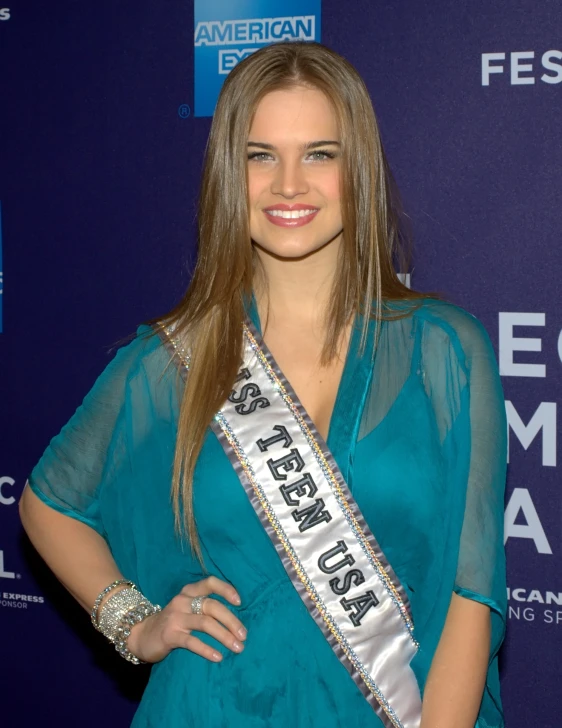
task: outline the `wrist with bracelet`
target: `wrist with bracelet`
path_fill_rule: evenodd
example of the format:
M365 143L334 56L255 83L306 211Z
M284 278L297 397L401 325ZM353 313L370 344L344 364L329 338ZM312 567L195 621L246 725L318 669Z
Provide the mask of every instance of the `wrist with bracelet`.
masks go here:
M114 644L116 649L123 658L136 665L141 664L141 660L128 649L127 642L132 627L155 613L161 611L161 607L152 603L141 593L133 582L125 579L120 579L107 586L97 597L92 609L91 618L94 627L103 634ZM113 594L110 593L119 587L123 587Z

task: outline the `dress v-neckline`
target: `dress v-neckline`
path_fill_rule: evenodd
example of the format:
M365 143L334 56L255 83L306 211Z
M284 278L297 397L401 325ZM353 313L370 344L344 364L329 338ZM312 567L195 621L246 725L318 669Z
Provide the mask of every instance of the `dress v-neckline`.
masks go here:
M361 418L372 375L372 362L370 354L370 346L373 326L370 326L368 339L364 354L360 357L361 321L357 316L352 326L342 372L338 387L325 442L337 463L350 489L350 468L355 448ZM248 312L249 318L263 341L262 329L255 297L252 296ZM307 410L303 406L297 394L298 404L313 422ZM269 353L278 370L282 371L270 351ZM289 379L283 374L284 378L290 383Z

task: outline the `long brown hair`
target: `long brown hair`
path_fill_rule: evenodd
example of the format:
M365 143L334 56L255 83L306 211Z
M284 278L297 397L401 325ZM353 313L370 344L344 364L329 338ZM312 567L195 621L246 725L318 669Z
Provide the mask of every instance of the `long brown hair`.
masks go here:
M327 332L321 361L328 363L335 354L345 326L356 312L363 316L362 347L365 343L368 324L374 316L379 322L385 315L385 300L413 301L421 295L404 287L394 271L400 251L400 222L393 197L392 184L368 90L354 67L337 53L317 43L285 42L262 48L238 64L227 76L218 100L207 145L198 210L198 256L193 277L182 302L160 321L165 325L175 325L176 335L187 339L192 353L189 374L180 410L173 472L172 497L177 530L186 534L194 552L203 561L193 511L193 479L195 464L210 422L231 391L241 360L245 305L251 295L256 260L250 236L247 197L247 142L253 115L261 98L268 92L297 85L307 85L324 92L333 105L340 132L342 166L341 191L343 230L340 265L326 318Z

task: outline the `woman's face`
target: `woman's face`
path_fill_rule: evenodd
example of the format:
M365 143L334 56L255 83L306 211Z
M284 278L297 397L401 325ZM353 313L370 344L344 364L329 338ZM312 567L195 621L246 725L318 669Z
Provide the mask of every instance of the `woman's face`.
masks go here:
M326 96L319 90L300 86L289 89L270 92L259 103L250 130L248 145L248 179L251 238L260 248L280 258L297 258L308 255L341 237L342 225L340 198L340 139L335 113Z

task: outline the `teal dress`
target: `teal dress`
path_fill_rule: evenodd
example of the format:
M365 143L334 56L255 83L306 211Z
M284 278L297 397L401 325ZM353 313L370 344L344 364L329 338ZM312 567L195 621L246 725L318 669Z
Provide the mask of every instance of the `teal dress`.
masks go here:
M410 597L419 652L411 663L422 690L443 628L452 592L488 605L492 614L492 636L487 680L477 728L503 727L496 656L505 632L506 594L503 542L503 500L506 458L506 427L503 397L493 350L481 324L463 310L444 302L426 301L404 318L382 322L376 355L360 354L360 330L353 333L326 441L365 518ZM326 640L299 597L215 435L209 430L195 468L194 506L207 572L233 584L241 596L242 606L233 608L249 631L244 652L234 654L207 635L198 635L224 654L223 662L212 663L184 649L175 649L151 670L150 680L132 724L136 728L183 728L197 725L222 728L380 728L382 724ZM62 432L54 438L30 477L30 487L49 506L92 527L105 538L123 575L135 582L150 601L164 605L187 584L204 578L199 562L176 540L170 498L170 481L182 384L160 339L143 326L131 343L120 349ZM260 328L254 307L251 316Z

